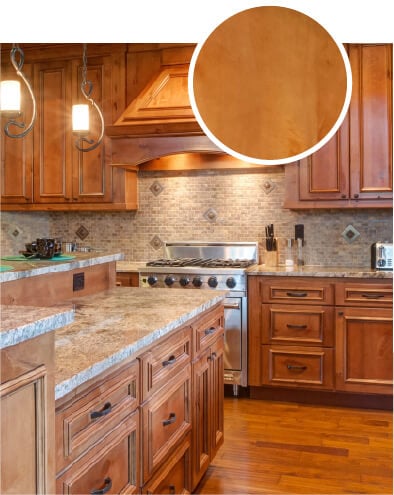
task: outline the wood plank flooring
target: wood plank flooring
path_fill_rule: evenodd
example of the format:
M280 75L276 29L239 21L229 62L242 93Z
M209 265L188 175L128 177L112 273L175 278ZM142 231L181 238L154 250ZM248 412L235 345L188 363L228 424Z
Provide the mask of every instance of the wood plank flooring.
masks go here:
M225 442L194 493L203 494L344 494L348 493L369 494L392 494L393 490L392 412L274 402L240 398L225 397Z

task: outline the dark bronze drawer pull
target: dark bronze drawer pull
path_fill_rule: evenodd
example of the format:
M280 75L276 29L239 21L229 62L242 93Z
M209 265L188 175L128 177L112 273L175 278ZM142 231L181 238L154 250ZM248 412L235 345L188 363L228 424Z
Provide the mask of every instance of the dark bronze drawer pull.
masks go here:
M171 484L170 486L169 484L169 492L170 494L174 494L175 495L176 492L175 485Z
M289 297L305 297L309 294L306 292L288 292L285 294Z
M104 479L104 487L101 489L94 489L90 492L91 494L92 495L99 495L107 493L112 487L112 481L110 477L108 477Z
M173 355L171 355L168 360L162 362L163 367L165 367L172 364L176 362L176 357Z
M170 413L169 418L163 421L162 422L163 426L166 426L175 422L176 420L176 414L174 413Z
M293 370L300 371L300 370L302 371L307 369L307 366L293 365L288 364L287 367L288 370Z
M215 332L216 330L216 328L214 327L209 327L211 328L207 329L204 331L205 335L209 335Z
M112 406L110 402L107 402L101 411L94 411L90 413L91 420L92 419L98 418L104 416L111 412L112 408Z
M369 299L374 299L383 298L384 296L384 294L367 293L363 293L365 294L362 294L362 297Z
M305 324L299 324L301 325L293 324L287 324L287 327L291 329L306 329L307 327L307 325Z

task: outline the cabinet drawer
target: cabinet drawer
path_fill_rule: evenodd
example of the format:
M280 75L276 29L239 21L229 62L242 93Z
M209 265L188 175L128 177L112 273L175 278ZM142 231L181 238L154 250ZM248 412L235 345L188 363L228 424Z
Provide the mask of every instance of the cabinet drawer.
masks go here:
M367 284L363 283L358 283L338 282L336 285L336 305L344 305L370 307L392 307L393 301L393 296L392 283L391 282L386 284L376 283Z
M278 277L275 279L261 279L261 291L263 302L269 303L270 302L276 303L299 304L301 303L327 305L332 305L334 301L334 293L333 284L326 281L322 281L304 278L287 277L283 280Z
M110 494L129 493L137 493L139 485L138 445L139 417L138 411L136 411L124 419L111 433L77 461L67 471L57 478L56 485L56 492L63 494L73 494L106 493Z
M191 476L190 472L191 466L191 450L190 433L182 442L181 444L171 456L169 462L167 462L143 488L142 493L150 495L151 494L186 494L191 493Z
M198 326L194 326L194 353L195 355L203 351L216 341L220 334L224 333L224 329L223 324L224 320L223 311L224 311L223 306L221 306L213 311L205 318L200 320Z
M142 370L142 401L144 401L163 386L185 366L191 361L191 327L186 327L164 341L155 346L139 358L141 362Z
M326 346L332 346L334 342L334 308L329 306L315 306L299 305L295 306L275 304L277 305L262 304L262 318L261 327L263 344L288 344L303 345Z
M333 349L319 347L311 348L313 347L269 346L264 345L262 348L263 371L262 369L262 383L265 385L270 385L290 387L329 389L333 389Z
M184 434L191 429L190 409L191 377L191 373L190 366L187 366L163 388L142 406L142 427L143 442L142 446L143 456L143 482L147 481L154 471L168 456L171 451Z
M139 402L138 383L138 362L134 361L125 369L109 377L77 400L60 408L56 412L56 450L57 454L56 465L57 473L63 469L71 462L90 448L105 436L131 412L137 408Z

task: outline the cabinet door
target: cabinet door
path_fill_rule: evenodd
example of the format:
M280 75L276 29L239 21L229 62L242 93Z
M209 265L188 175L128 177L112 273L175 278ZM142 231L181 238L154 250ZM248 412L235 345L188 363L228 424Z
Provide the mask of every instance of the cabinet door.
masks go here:
M392 44L379 45L361 44L363 45L349 45L349 55L353 76L353 93L349 111L351 124L350 131L350 156L351 183L350 197L357 199L392 199L392 144L393 140L392 131L392 93L393 89L392 70Z
M1 203L17 203L28 204L33 202L33 130L22 138L11 138L5 135L3 129L9 119L3 116L1 119L0 139L1 161ZM32 113L32 102L25 84L21 81L21 99L23 107L23 121L27 125L30 121ZM15 74L15 70L7 67L4 70L2 66L1 71L2 80L13 79L19 79ZM23 65L23 73L31 80L31 65ZM10 131L14 133L22 132L16 126L10 126ZM16 119L18 122L22 119Z
M346 117L340 128L334 136L321 149L309 156L301 160L299 166L299 194L300 200L343 200L349 198L349 119Z
M337 309L336 324L336 389L351 392L392 394L393 364L393 322L391 309L376 308L346 307Z
M71 140L73 165L72 178L72 202L84 203L109 202L112 196L111 187L111 167L105 163L105 140L95 149L88 152L81 152L74 146L77 136L72 136ZM88 57L87 79L93 83L93 90L91 96L99 106L103 113L105 124L112 123L111 116L112 111L111 104L112 87L117 83L113 79L111 68L112 57ZM82 77L82 60L74 60L72 69L73 77L71 84L73 103L85 103L80 88ZM100 134L101 128L100 120L96 110L90 109L90 132L88 137L96 141ZM65 110L71 114L71 105ZM71 126L68 131L71 132Z
M46 62L35 64L34 69L34 88L37 104L37 118L34 129L34 203L40 203L72 202L72 166L71 143L71 106L72 102L71 95L71 63L61 60L56 62Z
M210 411L211 443L211 459L214 458L219 448L222 444L224 439L224 419L223 415L224 399L224 337L222 334L211 347L211 355L210 359L211 373L211 402L209 410Z

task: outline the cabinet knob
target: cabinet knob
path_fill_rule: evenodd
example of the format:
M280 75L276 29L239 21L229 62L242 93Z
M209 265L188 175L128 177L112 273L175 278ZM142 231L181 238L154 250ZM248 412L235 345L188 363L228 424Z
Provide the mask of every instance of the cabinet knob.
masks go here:
M356 198L356 200L359 196L359 195L357 192L355 195L354 193L354 198Z
M344 314L344 312L343 311L339 311L338 314L338 316L343 316Z
M346 194L342 194L341 197L342 199L346 199L347 195L346 197Z

